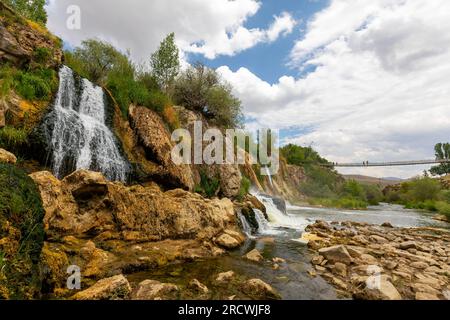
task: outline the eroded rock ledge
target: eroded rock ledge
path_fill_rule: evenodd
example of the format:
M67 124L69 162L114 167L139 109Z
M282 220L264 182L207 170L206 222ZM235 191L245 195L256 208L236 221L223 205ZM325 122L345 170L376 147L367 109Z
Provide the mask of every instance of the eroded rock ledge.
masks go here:
M313 276L318 274L335 286L343 296L350 296L357 299L376 299L391 300L408 299L429 300L450 299L450 232L446 230L430 228L394 228L389 223L378 226L354 222L334 223L330 224L319 221L307 227L306 231L313 235L314 240L307 244L316 254L311 261L316 270L311 272Z
M39 188L45 211L44 219L46 239L42 253L42 262L45 273L45 291L63 295L67 277L66 270L69 265L80 266L83 279L83 289L97 280L119 274L154 268L175 261L192 260L198 258L216 256L240 245L245 239L238 228L233 203L228 199L205 199L199 195L179 189L163 192L156 186L126 186L121 183L107 181L100 173L80 170L61 180L56 179L50 172L38 172L30 175Z

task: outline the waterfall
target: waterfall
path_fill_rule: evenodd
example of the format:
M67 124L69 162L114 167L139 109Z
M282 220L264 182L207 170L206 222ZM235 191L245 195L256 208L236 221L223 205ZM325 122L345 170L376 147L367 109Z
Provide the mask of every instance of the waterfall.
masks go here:
M252 238L252 229L247 220L244 216L239 210L237 213L237 215L239 220L242 228L242 231L250 238Z
M270 184L270 185L273 189L273 186L274 188L272 178L269 168L266 166L264 166L264 167L266 174L268 177Z
M117 145L116 138L106 124L105 115L106 103L105 95L102 88L95 85L86 79L76 79L73 72L70 68L63 66L59 72L60 84L54 104L53 115L45 121L53 121L53 128L49 143L52 154L52 166L53 172L59 179L75 170L86 169L102 172L108 180L125 181L130 168L128 163L121 154Z
M278 206L275 203L273 198L269 196L258 193L251 193L266 207L266 211L268 218L268 222L264 217L263 213L258 210L254 210L256 214L258 223L260 227L259 233L262 229L264 234L266 233L274 228L279 228L279 227L303 230L309 223L306 219L298 215L292 215L288 213L282 212Z

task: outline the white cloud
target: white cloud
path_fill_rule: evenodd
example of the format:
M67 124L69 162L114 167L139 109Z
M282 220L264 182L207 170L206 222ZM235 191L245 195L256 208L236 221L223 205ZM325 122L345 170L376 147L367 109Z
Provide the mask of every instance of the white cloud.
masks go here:
M314 146L331 161L344 162L352 161L407 160L433 158L433 147L436 142L450 140L450 87L447 82L450 77L450 34L445 30L450 30L450 2L445 0L426 1L416 0L382 0L366 1L334 0L308 23L304 37L297 41L291 53L292 64L302 70L307 64L318 68L303 78L283 77L275 84L270 84L260 79L243 67L235 72L225 66L218 69L224 77L234 85L236 93L244 103L246 114L257 120L249 126L261 125L276 128L300 127L307 128L309 133L291 138L292 142L307 144L314 142ZM406 177L421 172L422 167L397 168L353 169L350 172L385 176L399 176Z
M81 41L88 38L96 37L106 40L123 49L130 49L134 58L139 61L149 56L157 47L162 39L170 32L175 32L179 46L186 52L198 52L209 58L214 58L219 55L232 55L252 47L262 42L273 42L279 37L292 32L296 22L288 12L274 17L274 21L266 30L257 28L249 29L243 27L248 18L254 16L262 6L258 0L241 0L237 1L227 0L154 0L150 1L140 0L115 1L105 0L86 1L76 0L50 0L48 7L49 18L48 27L52 31L74 46L79 45ZM68 5L78 5L81 9L81 30L70 30L66 28L67 11Z

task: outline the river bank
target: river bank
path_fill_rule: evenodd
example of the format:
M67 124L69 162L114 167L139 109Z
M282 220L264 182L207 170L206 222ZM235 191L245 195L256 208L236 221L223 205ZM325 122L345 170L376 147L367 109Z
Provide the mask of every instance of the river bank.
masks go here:
M316 267L313 274L323 278L333 285L342 296L360 299L382 299L393 300L406 299L429 300L441 300L450 299L450 234L448 230L427 227L415 228L394 228L389 222L380 226L357 222L336 222L328 223L321 220L305 228L311 238L315 240L309 241L308 246L315 254L311 259L311 263Z

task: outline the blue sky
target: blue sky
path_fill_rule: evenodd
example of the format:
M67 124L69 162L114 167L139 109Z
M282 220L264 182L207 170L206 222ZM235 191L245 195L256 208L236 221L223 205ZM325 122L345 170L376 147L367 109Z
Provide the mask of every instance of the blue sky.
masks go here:
M214 59L208 59L200 54L189 54L189 61L191 63L199 61L213 68L217 68L221 66L225 65L234 71L242 67L249 69L260 78L272 84L277 82L280 77L287 75L299 77L304 74L298 70L287 66L289 59L289 54L293 47L295 42L304 32L306 22L317 12L321 10L328 5L329 0L317 0L313 1L303 0L264 0L260 9L255 15L249 18L245 25L247 29L256 28L263 28L271 23L274 15L278 15L282 12L289 12L298 23L293 32L288 35L280 37L274 43L261 43L250 49L233 56L220 56Z

